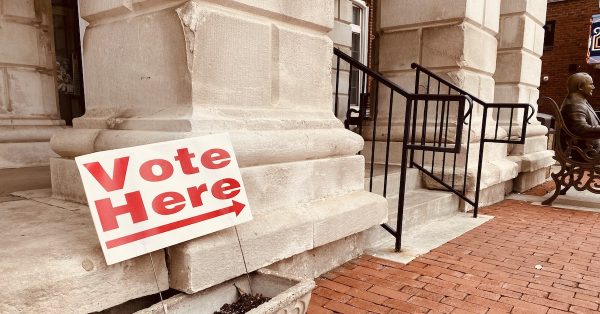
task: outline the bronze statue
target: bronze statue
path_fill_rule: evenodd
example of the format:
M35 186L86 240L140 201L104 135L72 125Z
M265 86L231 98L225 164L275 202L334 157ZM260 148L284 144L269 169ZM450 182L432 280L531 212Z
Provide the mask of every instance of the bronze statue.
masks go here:
M577 73L570 76L567 82L568 94L564 100L560 109L556 103L550 98L542 97L551 102L550 107L556 120L555 135L553 147L555 152L554 159L560 163L560 170L551 174L556 187L554 193L546 200L541 203L549 206L559 195L563 195L571 188L581 191L585 190L600 195L600 120L587 100L592 95L594 87L592 78L586 73Z
M582 152L589 158L595 158L600 155L600 120L587 100L587 98L591 97L594 89L593 81L590 75L584 72L580 72L570 76L567 81L568 95L564 100L561 107L561 113L565 124L570 131L575 135L584 138L588 140L576 140L573 144L581 149ZM581 159L582 156L573 155L572 158Z

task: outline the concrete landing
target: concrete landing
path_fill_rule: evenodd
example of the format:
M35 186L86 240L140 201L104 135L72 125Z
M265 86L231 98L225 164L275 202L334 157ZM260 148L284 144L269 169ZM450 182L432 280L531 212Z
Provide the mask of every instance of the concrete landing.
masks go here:
M122 303L128 300L156 293L157 288L150 260L148 255L110 266L106 265L89 212L87 207L50 198L50 190L38 190L17 193L0 199L0 273L3 277L0 281L0 313L85 313L99 311ZM168 281L163 250L154 253L153 257L161 289L168 289Z
M564 195L559 195L555 200L551 206L554 207L578 210L600 212L600 195L592 193L588 191L578 191L572 188ZM534 205L541 205L541 203L552 195L554 191L552 191L543 196L538 196L522 194L512 194L506 197L510 199L525 201L530 202Z
M394 252L394 239L391 235L387 241L382 245L376 248L368 250L364 253L381 258L394 261L405 264L411 261L417 257L428 252L461 235L479 226L493 218L493 216L483 215L479 214L478 218L473 218L471 213L457 213L452 216L442 219L434 220L403 233L401 252Z

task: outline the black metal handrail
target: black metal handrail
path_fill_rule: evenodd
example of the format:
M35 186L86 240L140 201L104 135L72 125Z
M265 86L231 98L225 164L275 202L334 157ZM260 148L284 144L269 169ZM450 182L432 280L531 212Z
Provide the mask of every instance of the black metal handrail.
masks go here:
M340 97L347 97L346 112L342 115L345 119L345 126L371 139L369 170L369 191L374 192L374 176L376 163L383 167L383 185L381 193L386 198L388 186L388 176L391 166L398 166L390 161L392 153L400 153L399 168L400 172L398 212L397 224L395 229L385 223L381 226L396 238L396 251L400 251L407 167L415 167L430 177L442 187L454 193L474 208L474 217L477 217L481 179L484 142L507 143L524 143L527 122L531 115L527 113L531 106L527 104L489 104L470 94L418 64L412 64L412 68L416 70L415 91L411 93L334 47L334 54L337 58L334 109L338 116ZM479 141L480 147L477 166L476 185L473 198L468 195L467 184L470 145L474 142L471 138L474 103L483 106L482 128ZM391 150L392 125L403 123L402 151ZM514 110L524 110L522 129L517 140L512 140L513 120ZM497 110L495 137L486 139L486 127L488 110ZM508 137L499 137L499 117L502 110L510 110ZM349 65L347 95L340 94L340 66L342 60ZM461 174L457 172L457 157L461 154L463 145L466 147L462 176L462 189L457 181ZM375 147L377 139L384 140L385 146L384 155L377 161ZM400 98L404 111L403 119L394 119L394 115L400 108L396 105ZM420 75L426 74L426 92L419 91ZM384 134L377 134L378 123L387 123ZM442 154L441 163L436 169L436 154ZM415 152L421 152L421 162L415 159ZM379 119L378 114L387 113L387 119ZM431 158L427 160L431 164L426 166L426 154L430 154ZM428 117L429 113L436 116L433 122ZM452 169L446 178L446 168ZM371 132L364 133L365 128L371 128ZM389 89L388 95L381 87ZM380 103L382 99L387 103Z
M463 187L462 191L456 191L454 182L455 176L454 171L452 175L452 184L447 184L443 179L445 162L443 162L441 179L434 174L433 169L429 172L423 167L424 157L420 165L414 161L414 150L411 151L411 158L410 167L416 167L440 184L457 195L467 203L473 207L473 216L477 217L479 204L484 147L486 142L496 143L517 144L524 144L526 131L526 127L534 113L534 108L529 104L495 103L487 103L420 65L412 62L411 67L416 70L415 88L415 92L418 92L421 73L424 73L427 78L427 92L430 91L431 78L438 83L437 90L439 94L442 83L447 88L447 94L456 93L463 95L468 95L475 102L483 108L481 130L479 142L479 152L477 165L476 183L473 200L467 196L466 183L467 169L469 162L469 158L468 154L471 143L470 137L472 116L469 116L468 129L468 138L466 142L466 153L464 167L464 174ZM501 112L510 110L507 134L505 138L499 138L500 122ZM523 119L521 123L521 129L516 139L512 136L514 123L513 119L515 110L523 109ZM488 138L486 134L488 123L488 110L495 110L496 115L495 120L494 134L493 138ZM454 162L451 170L455 170L456 165ZM452 158L456 158L455 154Z

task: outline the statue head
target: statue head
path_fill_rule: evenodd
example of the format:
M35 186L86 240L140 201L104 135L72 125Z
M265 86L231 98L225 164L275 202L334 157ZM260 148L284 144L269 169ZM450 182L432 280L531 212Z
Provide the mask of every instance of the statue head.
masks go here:
M568 78L567 82L567 86L569 94L577 93L585 97L591 97L593 92L594 88L592 77L588 74L584 72L580 72L572 75Z

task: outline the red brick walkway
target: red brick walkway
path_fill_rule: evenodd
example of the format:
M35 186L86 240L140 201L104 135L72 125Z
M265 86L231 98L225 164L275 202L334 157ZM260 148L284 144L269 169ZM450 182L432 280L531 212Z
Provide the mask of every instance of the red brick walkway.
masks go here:
M320 277L313 292L309 310L309 314L330 313L555 313L598 313L600 301L600 214L596 213L536 206L521 201L507 200L482 210L482 213L496 216L492 220L405 265L369 256L362 256Z

